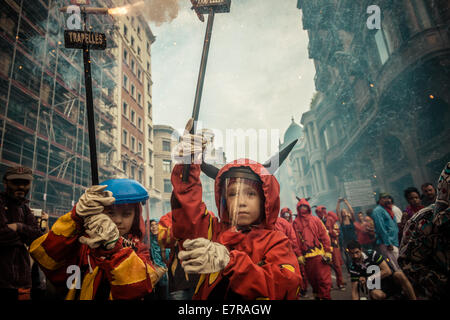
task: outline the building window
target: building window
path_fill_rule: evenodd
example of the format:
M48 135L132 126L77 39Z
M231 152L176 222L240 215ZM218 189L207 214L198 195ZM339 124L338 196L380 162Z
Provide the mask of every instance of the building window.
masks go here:
M146 44L147 51L150 55L150 44L148 41Z
M134 74L135 74L135 63L134 59L131 59L131 69Z
M134 125L135 123L135 115L136 115L135 111L131 109L131 115L130 120Z
M137 77L140 82L142 82L141 77L142 74L140 69L138 67L137 73Z
M138 129L142 131L142 118L140 117L138 117L138 122L137 120L138 124Z
M135 166L132 165L131 168L130 172L131 178L131 179L135 179Z
M172 192L172 187L170 179L164 179L164 191L165 193L169 193Z
M140 26L138 26L137 29L137 34L140 35Z
M171 151L170 142L171 141L162 141L162 150L164 151L169 152Z
M141 55L141 51L140 47L137 47L137 53L140 58Z
M128 119L128 104L125 102L123 102L123 115L127 117Z
M136 96L135 98L135 90L136 92L135 87L132 83L131 85L131 95L135 100Z
M142 183L142 179L143 173L141 169L139 169L138 172L138 180L141 184Z
M141 157L142 156L143 144L140 142L138 142L138 153Z
M153 153L151 149L148 149L148 161L149 165L152 165L153 163L153 159L152 161L153 155Z
M152 188L153 184L153 177L150 176L149 179L149 188Z
M380 28L375 34L375 40L377 47L380 59L382 66L388 60L389 56L389 52L388 52L386 40L383 32Z
M128 77L125 75L124 74L123 81L123 86L128 92Z
M147 93L150 97L151 95L151 85L150 80L147 84Z
M163 160L163 172L165 172L170 173L171 171L171 160Z
M135 151L135 147L136 141L135 137L131 136L131 145L130 147L132 151Z
M131 36L131 47L135 48L134 47L134 38L135 37Z
M122 169L126 175L127 172L127 161L122 161Z
M127 65L128 63L128 53L126 49L124 49L123 56L124 61Z
M124 129L123 131L123 135L122 139L123 139L122 143L126 146L128 145L127 141L128 137L128 133L127 130Z
M151 63L147 62L147 71L150 72L150 64Z
M123 32L125 37L127 37L128 29L126 25L124 25Z
M139 106L143 105L142 104L142 96L139 92L137 95L137 101Z

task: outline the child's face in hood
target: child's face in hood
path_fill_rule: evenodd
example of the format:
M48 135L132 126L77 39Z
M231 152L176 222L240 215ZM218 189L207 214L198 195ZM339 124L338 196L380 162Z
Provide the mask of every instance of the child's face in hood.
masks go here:
M136 213L135 206L126 204L121 205L117 205L106 208L105 209L104 213L108 215L113 221L116 225L121 236L128 234L132 228Z
M235 217L237 226L239 227L243 227L258 223L261 217L262 201L261 197L256 185L245 181L245 179L239 180L241 181L231 182L227 188L226 193L226 198L227 206L230 216Z

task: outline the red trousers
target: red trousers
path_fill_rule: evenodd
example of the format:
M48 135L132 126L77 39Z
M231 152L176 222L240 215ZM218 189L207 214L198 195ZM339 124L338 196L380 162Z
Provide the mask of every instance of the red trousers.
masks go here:
M324 263L321 255L309 258L306 258L305 269L307 275L308 281L313 288L313 292L316 298L323 299L331 300L331 288L332 284L331 277L331 269L330 265Z
M337 247L333 247L332 258L332 267L336 275L336 278L337 286L343 286L344 282L342 272L342 267L341 267L343 263L340 251L341 250Z

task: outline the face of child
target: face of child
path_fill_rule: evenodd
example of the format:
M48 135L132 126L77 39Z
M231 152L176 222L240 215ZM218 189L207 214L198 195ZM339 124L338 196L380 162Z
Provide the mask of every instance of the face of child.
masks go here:
M133 206L125 205L119 205L105 209L104 213L108 215L113 221L116 225L121 236L125 235L130 232L131 228L133 224L135 213L135 209Z
M152 221L150 226L150 230L153 235L159 234L158 233L158 223L156 221Z
M255 186L245 183L234 182L227 189L226 198L227 206L230 217L236 217L237 221L237 226L241 227L244 226L248 226L258 221L261 215L260 215L262 200Z

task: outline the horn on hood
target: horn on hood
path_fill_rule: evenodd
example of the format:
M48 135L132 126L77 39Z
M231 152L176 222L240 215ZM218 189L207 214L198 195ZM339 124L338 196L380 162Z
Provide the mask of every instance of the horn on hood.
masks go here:
M263 165L269 172L269 173L273 175L285 160L297 142L298 138L288 145L274 155L267 161ZM203 161L201 164L201 168L202 172L206 174L206 175L214 180L217 176L220 170L216 167ZM272 162L276 160L278 157L278 165L272 169Z
M297 143L298 139L296 139L289 144L270 158L270 159L266 161L263 165L269 172L269 173L273 175L275 173L285 160L295 145ZM278 157L278 166L277 164L276 166L274 162ZM272 164L275 165L274 167L273 168Z

